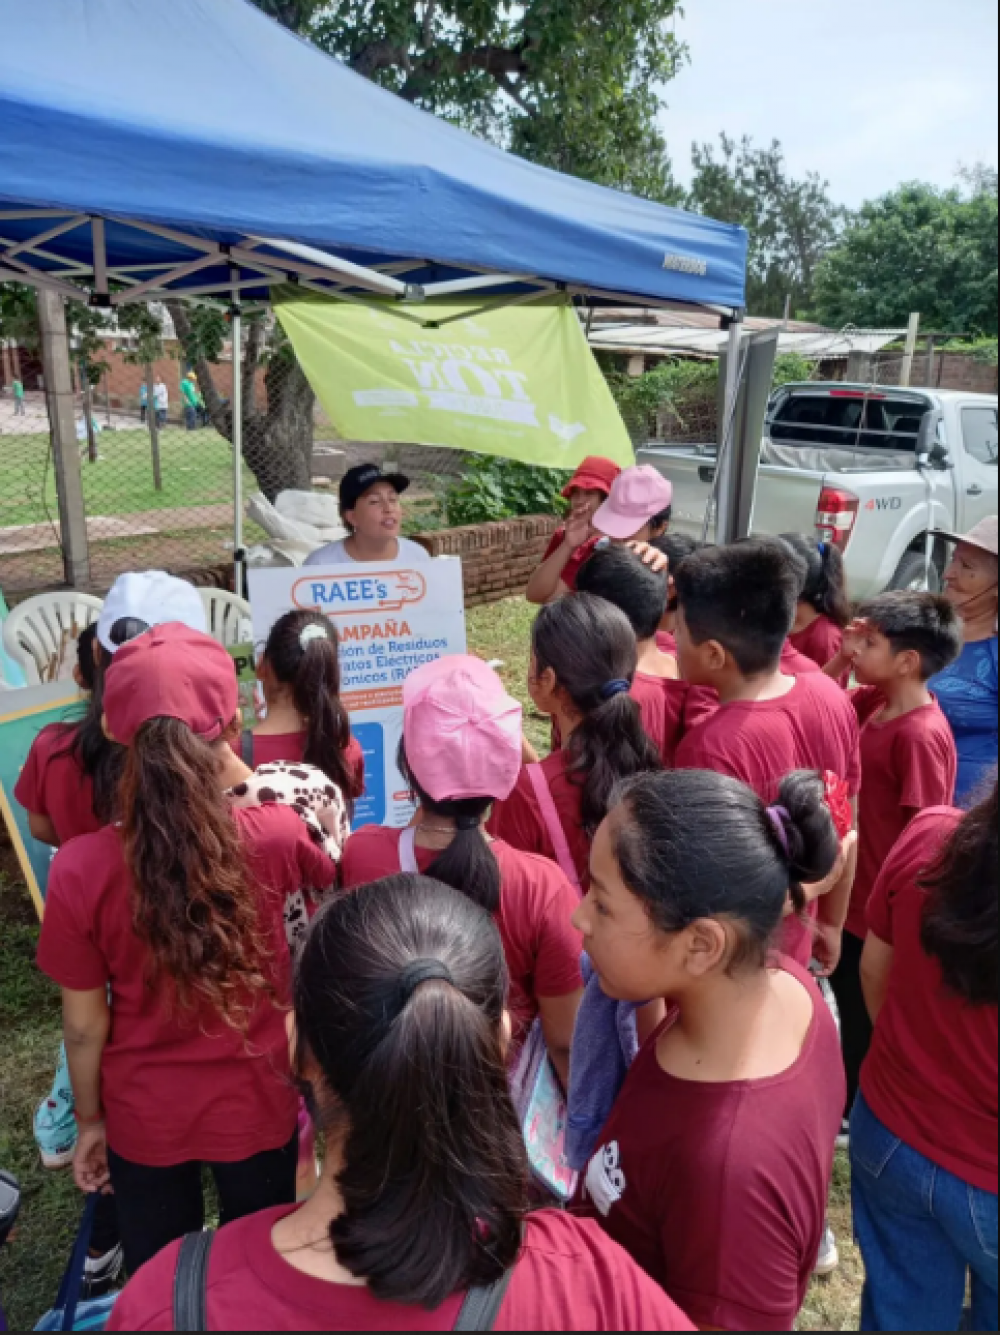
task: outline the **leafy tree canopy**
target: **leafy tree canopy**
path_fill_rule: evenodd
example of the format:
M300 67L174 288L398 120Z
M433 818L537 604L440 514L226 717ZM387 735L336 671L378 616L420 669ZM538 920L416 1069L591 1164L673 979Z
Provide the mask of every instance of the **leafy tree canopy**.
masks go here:
M844 213L831 199L828 184L812 172L799 180L790 173L779 141L763 149L747 137L737 141L723 134L718 144L695 144L692 153L694 177L687 205L693 210L721 221L741 224L750 234L748 305L751 315L781 316L790 297L793 316L807 314L817 264L835 241Z
M983 169L970 176L971 193L913 183L865 205L852 220L839 246L824 259L816 275L816 304L818 317L835 328L849 323L870 328L903 328L911 312L920 312L925 330L941 333L996 336L998 328L998 213L996 173Z
M685 55L671 28L679 0L500 0L254 0L261 9L364 75L418 106L449 119L539 163L665 202L679 201L666 145L655 121L663 105L657 90L673 77Z

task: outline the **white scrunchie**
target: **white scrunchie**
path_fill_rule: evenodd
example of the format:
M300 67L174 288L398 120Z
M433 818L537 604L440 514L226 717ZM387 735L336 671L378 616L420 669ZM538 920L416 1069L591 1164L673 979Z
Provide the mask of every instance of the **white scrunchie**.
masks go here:
M300 649L304 652L307 650L310 644L320 640L328 640L329 636L325 627L312 623L304 628L300 635L299 639Z

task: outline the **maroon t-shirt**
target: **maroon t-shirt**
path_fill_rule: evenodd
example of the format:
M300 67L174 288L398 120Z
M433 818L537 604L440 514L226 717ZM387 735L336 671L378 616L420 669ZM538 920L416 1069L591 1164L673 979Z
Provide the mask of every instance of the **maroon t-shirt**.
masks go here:
M679 1309L596 1225L552 1210L530 1214L525 1225L525 1242L494 1327L497 1331L690 1331L695 1329ZM367 1287L335 1284L297 1271L275 1250L271 1237L274 1226L298 1207L282 1207L245 1218L220 1231L213 1246L208 1274L207 1329L235 1331L444 1331L454 1329L465 1295L453 1296L434 1312L375 1299ZM112 1331L173 1331L173 1290L180 1244L175 1242L132 1278L116 1304L107 1328Z
M538 1015L538 998L555 998L569 995L583 988L580 960L583 948L582 938L570 921L579 904L579 894L555 864L539 856L515 850L499 839L491 845L501 872L501 900L498 923L511 980L511 1009L523 1034ZM399 874L402 831L372 826L356 832L347 843L341 865L341 886L347 890ZM439 854L419 847L415 851L420 871L427 871Z
M639 672L635 677L630 694L639 705L644 729L659 751L665 767L672 769L678 745L684 736L690 688L686 682L663 678Z
M602 540L600 536L596 536L575 550L568 563L561 577L562 580L572 592L576 591L578 574L581 568L594 552L598 544ZM565 540L565 527L560 527L553 536L543 557L543 561L547 560L559 550Z
M307 737L305 732L272 735L253 733L253 768L282 761L295 764L303 763ZM344 755L349 771L354 775L355 785L350 797L360 796L365 790L365 764L363 750L357 739L352 736Z
M554 845L540 809L531 780L525 767L521 772L516 786L509 798L495 805L488 827L490 833L516 849L538 854L553 861L558 861ZM582 825L582 786L567 773L568 753L559 749L541 763L581 886L585 889L589 884L589 867L591 841Z
M940 964L925 953L920 939L928 896L919 884L959 825L964 814L949 808L925 811L913 821L887 863L869 905L870 932L895 950L887 998L879 1017L870 1054L862 1072L861 1091L874 1114L891 1133L950 1174L996 1197L998 1189L998 1004L972 1007L947 988Z
M879 720L887 701L878 688L864 688L851 695L861 726L862 785L859 806L859 844L858 867L846 929L863 941L868 931L868 902L888 857L914 817L929 807L950 807L954 801L958 761L953 732L937 702L882 724Z
M284 1012L278 1007L289 1000L291 967L283 920L285 899L306 884L325 888L333 879L335 867L310 838L305 825L290 808L271 806L233 811L257 889L261 929L269 945L277 1003L263 997L253 1011L247 1035L237 1034L216 1015L172 1016L165 1005L166 989L148 987L149 950L133 930L131 885L119 829L113 826L83 837L58 853L52 865L38 957L39 968L62 989L92 992L110 985L113 1025L101 1062L102 1097L106 1115L109 1146L126 1160L161 1168L191 1161L234 1162L286 1145L295 1130L298 1098L291 1083Z
M14 790L15 799L27 812L50 819L61 845L82 835L97 832L103 826L93 811L93 784L69 750L77 729L71 725L54 724L41 730L32 746Z
M817 670L797 677L795 687L781 699L758 702L739 702L720 706L716 713L686 735L677 751L677 768L709 770L739 779L753 789L769 805L777 801L782 780L797 769L831 773L846 783L851 797L857 796L861 788L860 733L857 715L848 697L832 680ZM813 936L810 925L796 918L787 919L781 949L806 968L812 956ZM810 906L810 919L818 916L818 904Z
M786 642L782 652L781 665L782 669L786 674L797 677L816 674L822 671L814 661L796 648L791 639Z
M721 1084L691 1082L666 1074L658 1063L655 1037L645 1046L634 1063L604 1131L586 1177L586 1208L603 1222L605 1228L677 1302L700 1328L764 1331L793 1328L807 1292L823 1237L837 1134L840 1129L846 1086L836 1024L809 974L786 959L777 963L807 988L814 1004L814 1020L798 1061L785 1073L771 1079Z
M796 651L811 661L822 670L840 653L843 645L843 631L828 616L822 615L804 630L790 635L789 642Z

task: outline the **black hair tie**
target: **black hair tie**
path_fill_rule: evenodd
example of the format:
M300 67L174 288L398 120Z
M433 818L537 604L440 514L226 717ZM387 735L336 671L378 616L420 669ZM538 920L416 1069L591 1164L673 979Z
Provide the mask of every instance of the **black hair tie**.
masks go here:
M457 831L463 832L479 830L481 828L482 820L480 816L460 816L455 819L455 827Z
M454 979L450 970L442 961L430 958L414 960L402 970L397 983L396 996L396 1014L394 1020L401 1015L409 1003L415 991L425 982L438 980L454 986Z

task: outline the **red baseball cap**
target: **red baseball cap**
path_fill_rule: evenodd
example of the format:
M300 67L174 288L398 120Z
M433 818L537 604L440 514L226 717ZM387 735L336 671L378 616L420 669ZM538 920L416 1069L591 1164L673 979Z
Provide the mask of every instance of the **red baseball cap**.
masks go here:
M599 456L592 456L585 459L561 494L568 498L573 490L597 491L609 496L613 485L622 472L621 467L610 460Z
M129 745L143 725L156 718L176 718L207 743L216 742L239 712L239 693L234 661L224 647L208 636L175 622L158 627L118 649L105 681L104 709L110 734L122 745Z

